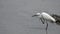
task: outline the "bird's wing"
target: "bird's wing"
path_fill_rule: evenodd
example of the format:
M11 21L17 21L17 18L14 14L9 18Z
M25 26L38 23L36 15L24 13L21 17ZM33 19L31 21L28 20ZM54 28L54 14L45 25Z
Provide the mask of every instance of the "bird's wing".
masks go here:
M49 14L53 17L55 17L60 18L60 15L54 14Z
M59 20L60 22L60 16L55 14L51 14L51 16L57 20Z
M52 16L47 13L43 13L41 14L44 19L55 22L55 20Z
M55 14L51 14L52 17L55 18L57 26L58 25L60 25L60 16Z

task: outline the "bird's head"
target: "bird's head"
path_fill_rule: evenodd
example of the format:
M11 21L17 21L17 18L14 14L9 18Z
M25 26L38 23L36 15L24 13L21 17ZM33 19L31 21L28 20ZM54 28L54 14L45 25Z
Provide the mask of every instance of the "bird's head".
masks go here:
M41 17L41 14L40 13L36 13L36 14L31 17Z

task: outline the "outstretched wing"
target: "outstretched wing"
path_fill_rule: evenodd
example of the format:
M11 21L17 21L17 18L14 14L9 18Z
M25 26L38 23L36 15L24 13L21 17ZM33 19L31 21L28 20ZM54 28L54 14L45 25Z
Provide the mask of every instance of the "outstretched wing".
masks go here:
M55 14L51 14L52 17L55 18L56 22L54 22L58 25L60 25L60 16Z

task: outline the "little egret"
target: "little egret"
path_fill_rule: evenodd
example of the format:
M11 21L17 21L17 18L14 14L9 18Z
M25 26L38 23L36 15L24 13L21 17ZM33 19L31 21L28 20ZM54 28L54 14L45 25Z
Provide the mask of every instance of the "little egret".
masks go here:
M48 21L52 23L54 23L59 24L60 22L60 16L53 14L51 14L51 15L45 12L41 12L43 13L37 13L31 17L35 17L35 16L39 17L39 21L40 19L43 24L44 24L45 21L47 25L46 26L46 34L47 34L48 23L46 22Z
M39 17L43 24L44 24L45 21L54 22L56 22L55 17L54 19L52 14L52 16L45 12L41 12L43 13L37 13L31 17L35 17L35 16Z

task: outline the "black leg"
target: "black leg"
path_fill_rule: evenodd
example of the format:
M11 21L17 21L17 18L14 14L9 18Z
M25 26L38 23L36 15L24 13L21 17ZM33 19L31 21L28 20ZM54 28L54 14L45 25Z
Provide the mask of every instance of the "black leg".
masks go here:
M40 19L43 24L44 24L44 21L41 17Z
M48 23L45 24L47 24L46 27L46 34L48 34L47 30L48 28Z
M48 24L47 22L46 29L47 31L48 28Z
M46 29L46 34L48 34L47 30L48 28L48 24L46 20L40 19L43 24L45 23L43 22L46 22L46 26L45 31Z

